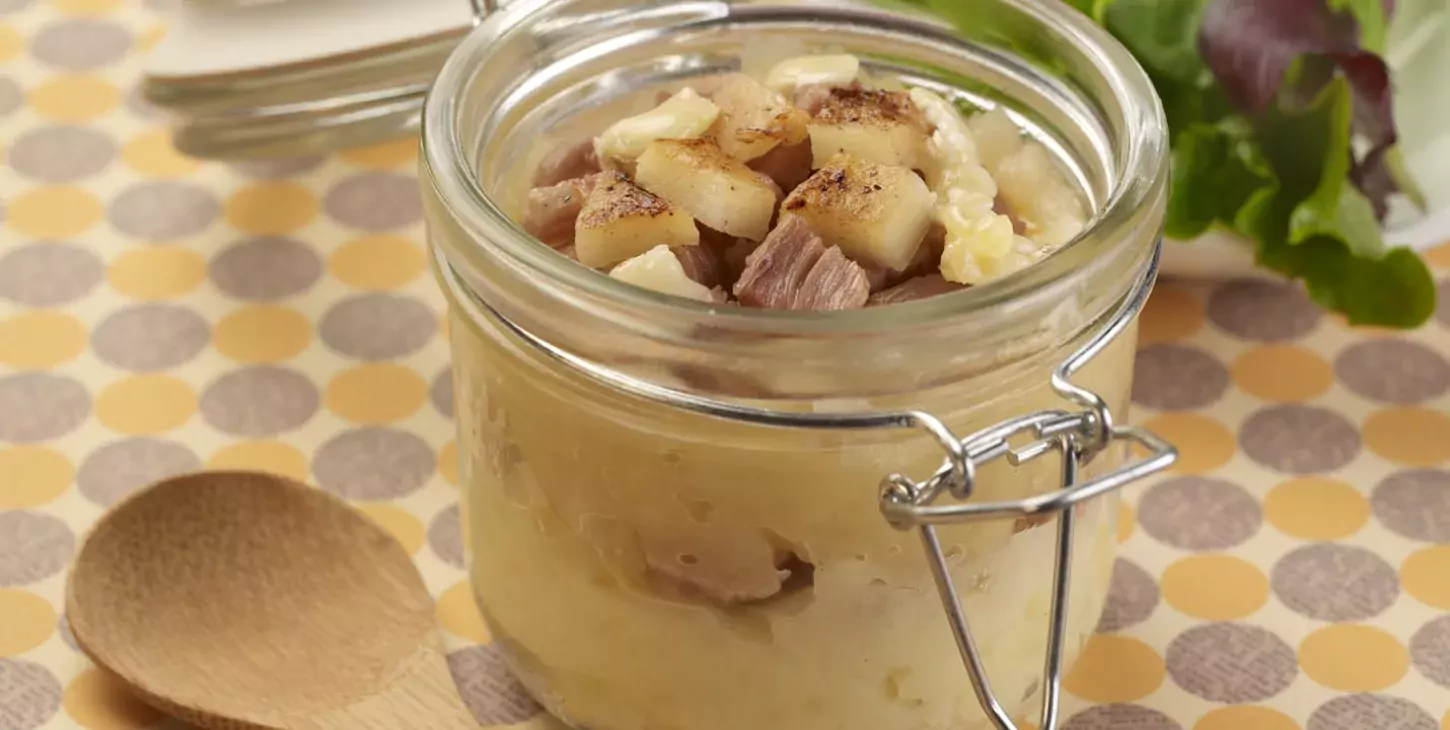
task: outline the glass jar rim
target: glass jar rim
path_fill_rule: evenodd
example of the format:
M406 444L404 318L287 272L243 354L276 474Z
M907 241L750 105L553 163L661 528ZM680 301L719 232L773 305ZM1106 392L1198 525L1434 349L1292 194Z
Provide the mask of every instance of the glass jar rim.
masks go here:
M1071 39L1090 58L1110 93L1124 138L1112 155L1115 163L1108 194L1085 232L1040 263L1006 278L953 293L897 305L839 312L797 311L714 306L641 289L577 265L543 245L519 227L482 184L466 150L458 102L476 73L487 66L495 45L512 33L524 31L551 0L514 0L466 35L446 62L425 102L421 128L424 184L432 185L452 218L472 241L480 242L522 274L576 294L580 301L605 301L625 306L645 317L671 316L702 324L777 336L823 337L868 335L909 327L926 328L972 313L993 310L1025 300L1057 297L1073 275L1123 244L1120 232L1139 221L1138 211L1163 196L1166 185L1166 118L1150 80L1129 52L1089 18L1057 0L1011 0L1013 7L1063 38ZM869 22L888 17L939 37L946 32L940 25L883 10L811 6L812 11L844 20ZM750 5L719 0L705 0L674 5L722 15L752 11ZM449 251L438 251L446 268L461 264ZM649 3L621 13L650 12Z

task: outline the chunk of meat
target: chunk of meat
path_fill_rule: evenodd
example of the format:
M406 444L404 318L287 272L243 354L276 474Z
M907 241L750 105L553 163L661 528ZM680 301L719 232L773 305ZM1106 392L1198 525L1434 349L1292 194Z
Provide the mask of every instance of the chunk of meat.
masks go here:
M746 266L733 290L740 302L747 306L783 309L792 308L797 293L803 285L812 268L825 252L825 247L820 237L814 233L806 223L797 216L787 216L746 259Z
M687 535L663 528L641 530L639 540L650 581L662 595L687 600L702 600L719 605L733 605L769 599L788 591L810 585L815 567L793 551L777 546L768 534L745 528L699 526Z
M737 297L743 305L766 308L832 310L864 307L869 295L870 286L865 269L848 258L837 246L827 249L820 238L797 216L787 216L756 250L747 257L745 270L733 288Z
M948 281L937 272L916 277L874 294L870 297L867 306L881 306L919 300L964 289L966 286Z
M797 144L789 145L779 145L749 163L750 168L766 175L782 190L793 190L812 175L813 154L809 138Z
M585 200L593 187L594 176L568 180L531 190L526 198L526 209L522 224L525 230L546 244L556 249L571 245L574 239L576 221L583 208Z
M548 187L566 181L587 176L601 171L601 167L594 148L594 141L588 137L573 144L559 147L543 158L536 171L533 186L538 187Z
M672 250L688 278L708 288L714 288L726 284L727 273L719 251L710 245L680 246Z
M838 247L832 247L822 255L808 273L795 297L792 308L806 310L840 310L861 308L866 304L870 295L870 286L865 272L861 267L846 257Z

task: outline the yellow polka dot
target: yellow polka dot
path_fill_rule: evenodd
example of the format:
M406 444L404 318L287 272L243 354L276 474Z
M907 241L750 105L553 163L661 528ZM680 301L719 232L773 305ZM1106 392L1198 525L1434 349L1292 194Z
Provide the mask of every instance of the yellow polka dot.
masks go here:
M22 313L0 321L0 363L19 369L44 369L72 360L85 349L87 338L86 327L72 316L57 312L37 310Z
M1367 446L1378 455L1389 460L1413 466L1435 466L1450 458L1450 416L1438 411L1418 408L1391 408L1371 414L1364 423L1363 434Z
M120 7L124 0L52 0L53 5L58 9L66 13L82 15L101 14L113 11Z
M1131 702L1146 696L1156 690L1165 677L1164 659L1148 645L1136 639L1119 635L1099 634L1089 640L1076 664L1064 679L1064 688L1080 698L1099 703Z
M416 163L419 142L416 135L410 135L398 139L343 151L340 155L344 161L357 166L374 169L387 169Z
M307 457L299 450L291 445L274 441L257 441L232 444L217 451L207 462L208 469L227 470L261 471L280 475L304 482L308 480L310 469Z
M1439 267L1450 267L1450 242L1446 242L1432 248L1424 253L1424 257L1431 265Z
M114 108L120 99L120 93L114 85L102 78L84 75L61 75L33 88L28 95L29 106L40 115L54 121L77 122L87 121L99 117Z
M1370 507L1367 500L1351 486L1341 481L1320 477L1305 477L1288 480L1274 487L1264 498L1264 512L1269 523L1287 535L1311 541L1335 540L1353 534L1366 524L1370 515Z
M60 496L72 484L74 477L74 468L68 459L60 453L47 447L34 445L19 445L0 450L0 473L3 477L3 482L0 486L0 510L31 507L46 503Z
M0 657L15 656L40 646L53 634L56 628L57 617L48 600L27 591L0 588L0 617L5 617L0 623Z
M1238 447L1233 435L1224 425L1208 417L1187 413L1167 413L1147 420L1142 426L1177 447L1179 452L1179 458L1172 470L1180 473L1193 474L1207 473L1223 466L1231 459Z
M388 504L359 505L358 509L391 534L409 554L416 554L424 542L425 528L418 519L403 509Z
M1447 710L1446 714L1442 717L1441 724L1441 730L1450 730L1450 710Z
M306 186L292 182L264 182L243 187L231 196L226 205L225 216L232 226L244 232L256 235L272 235L292 232L308 224L317 215L318 203L314 195Z
M1450 545L1440 545L1420 550L1410 555L1400 567L1400 580L1406 591L1421 602L1436 608L1450 610Z
M139 375L115 382L105 388L95 400L95 412L101 423L115 432L133 435L156 434L180 427L191 418L196 409L196 396L190 386L178 379L163 375Z
M1299 725L1291 718L1276 710L1264 707L1245 705L1217 708L1203 716L1194 726L1193 730L1300 730Z
M438 622L445 630L459 637L481 643L490 641L491 635L476 606L471 589L467 581L463 581L446 590L438 600L436 610Z
M1409 652L1396 638L1383 630L1372 626L1349 624L1337 624L1321 628L1309 634L1299 645L1299 663L1309 677L1320 684L1332 689L1348 692L1370 692L1384 689L1399 681L1408 671L1410 660Z
M141 174L154 177L169 178L181 177L190 174L199 168L198 161L182 154L174 148L169 132L164 129L157 129L137 135L127 142L122 152L123 158L130 167Z
M458 486L458 454L456 441L450 441L442 447L437 458L439 472L450 485Z
M203 257L193 251L179 247L150 247L129 250L118 256L108 267L108 281L113 288L124 295L141 300L159 300L180 297L194 290L207 278L207 265Z
M418 410L426 399L427 385L423 378L408 368L390 363L378 363L354 367L339 374L328 385L325 396L327 407L335 414L354 422L373 424L387 423L404 418Z
M74 187L57 186L36 188L11 199L8 205L8 224L18 232L32 238L49 239L73 236L86 231L98 222L103 214L102 204L89 192Z
M24 46L24 40L20 33L7 24L0 24L0 61L7 61L19 56Z
M1191 336L1203 326L1205 316L1202 304L1191 293L1169 284L1158 284L1139 319L1139 339L1144 345L1185 339Z
M242 308L224 317L215 327L214 340L217 350L240 363L271 363L287 360L301 353L311 341L313 327L304 315L290 308L271 305L257 305Z
M1248 616L1265 604L1269 594L1269 579L1255 566L1240 558L1226 555L1200 555L1183 558L1172 564L1163 573L1160 581L1164 598L1167 603L1186 615L1201 619L1216 621L1236 619Z
M1294 402L1308 400L1323 394L1333 384L1334 376L1331 365L1314 352L1305 348L1291 345L1269 345L1250 350L1235 360L1232 367L1233 380L1245 391L1263 400L1278 402Z
M129 691L121 680L101 669L89 668L73 678L64 690L62 704L67 715L74 721L89 730L138 730L149 727L163 719L161 713L144 704Z
M1116 538L1118 543L1126 542L1131 536L1135 529L1136 523L1135 514L1132 507L1125 501L1120 500L1118 506L1118 517Z
M405 237L389 235L377 235L355 239L342 245L331 256L329 265L333 275L348 285L365 290L388 290L397 288L409 282L422 273L426 265L426 258L420 245Z

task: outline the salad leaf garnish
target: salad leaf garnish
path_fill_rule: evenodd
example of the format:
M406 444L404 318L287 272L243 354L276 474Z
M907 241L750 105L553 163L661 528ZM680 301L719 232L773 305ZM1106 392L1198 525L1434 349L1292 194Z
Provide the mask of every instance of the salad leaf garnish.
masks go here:
M1422 324L1434 312L1435 286L1426 265L1411 250L1387 248L1380 229L1389 199L1398 192L1421 202L1398 149L1390 72L1383 58L1387 26L1395 11L1395 0L1063 0L1101 24L1132 52L1153 82L1167 113L1172 154L1172 194L1166 211L1165 233L1172 238L1189 240L1217 227L1251 240L1259 265L1303 282L1313 299L1354 323L1407 328ZM948 19L968 37L980 37L983 24L994 24L987 7L971 0L900 0Z

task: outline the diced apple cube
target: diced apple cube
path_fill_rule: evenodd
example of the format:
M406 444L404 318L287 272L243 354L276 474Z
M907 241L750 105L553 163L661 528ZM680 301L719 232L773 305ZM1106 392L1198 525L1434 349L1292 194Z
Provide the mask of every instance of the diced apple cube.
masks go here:
M907 93L865 89L833 89L811 121L809 128L815 168L823 167L835 154L843 152L863 160L885 165L920 168L926 157L928 126L925 119Z
M904 167L881 165L845 155L837 155L789 195L782 206L782 215L798 215L829 245L838 246L855 261L870 262L901 272L910 266L931 225L935 197L920 178L911 170Z
M733 236L759 241L768 233L778 200L777 190L768 178L753 171L742 162L727 155L712 141L664 139L652 142L638 160L635 177L639 185L684 211L709 228Z
M639 287L663 293L704 302L713 302L716 296L711 290L690 278L673 252L667 246L661 245L621 263L610 272L611 277Z
M606 268L658 246L673 247L699 244L699 233L691 217L616 173L604 173L585 201L576 223L574 244L577 258L582 263L593 268Z
M674 139L697 138L703 135L718 118L719 110L713 102L701 96L691 88L685 88L653 109L642 114L620 120L609 127L595 141L596 154L600 160L631 161L641 155L650 143L659 139Z
M749 161L764 155L779 144L793 145L802 142L807 136L808 115L798 109L780 93L743 74L737 73L723 77L712 98L721 112L710 132L719 146L725 153L742 161Z

